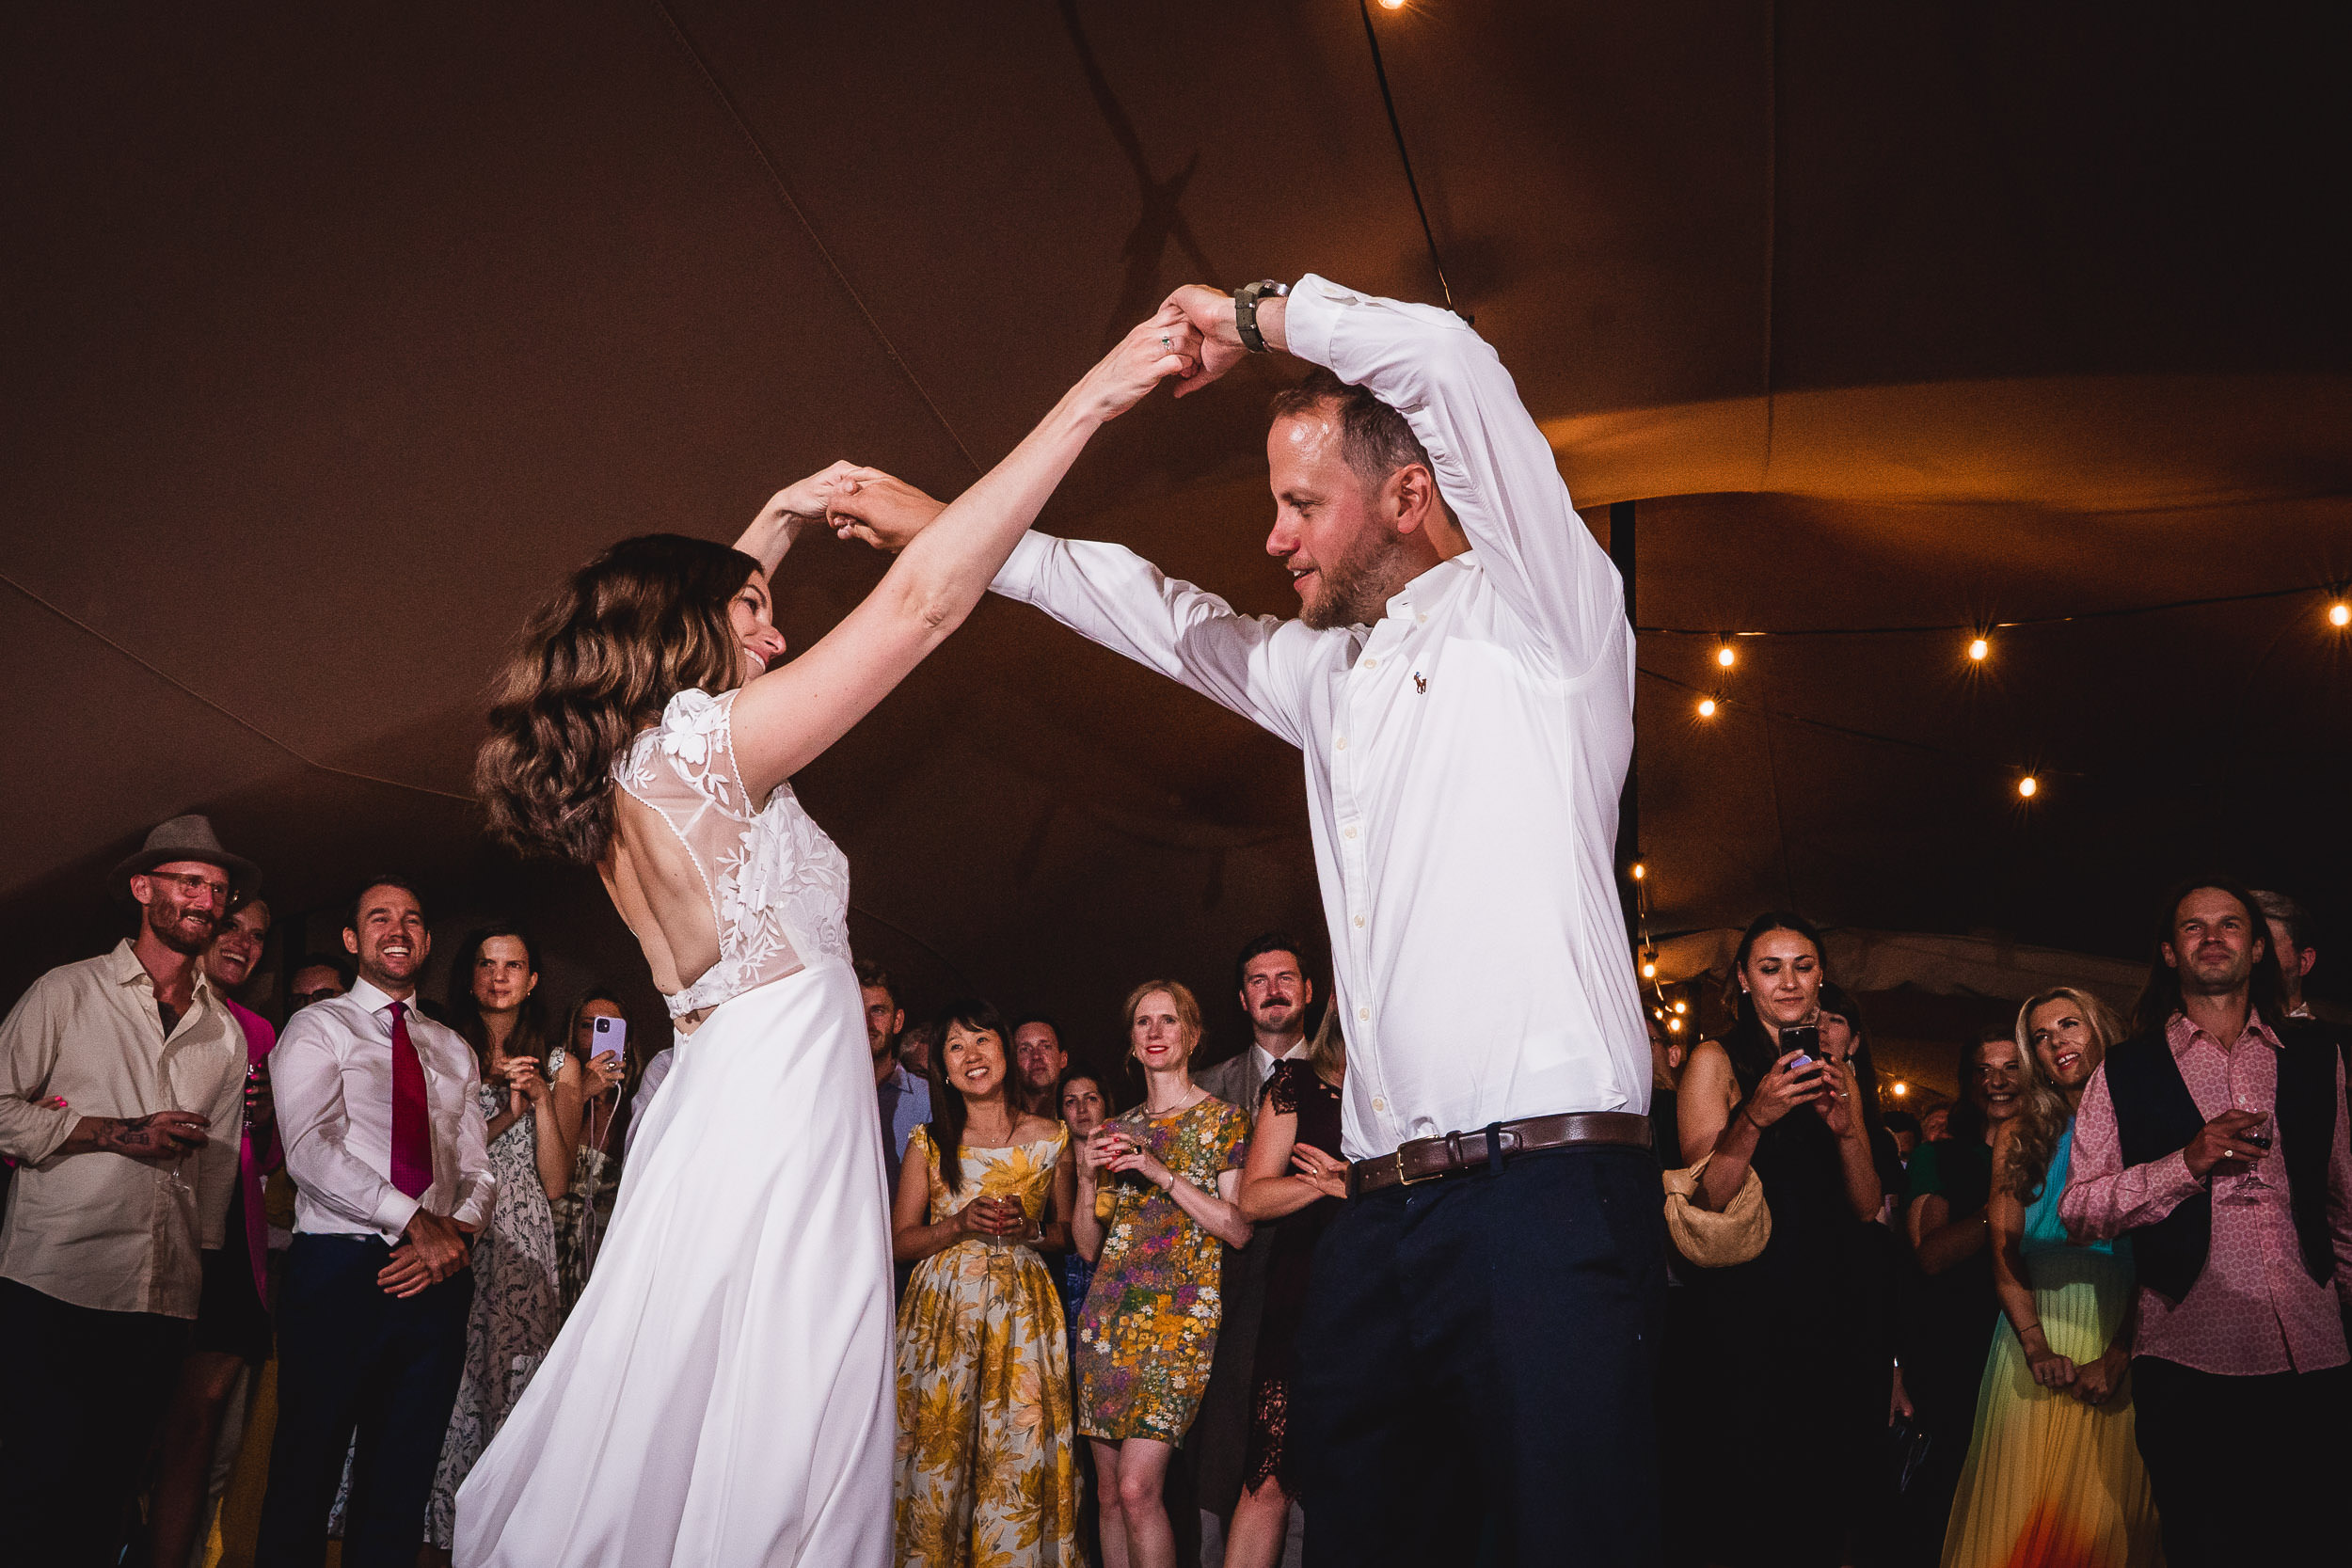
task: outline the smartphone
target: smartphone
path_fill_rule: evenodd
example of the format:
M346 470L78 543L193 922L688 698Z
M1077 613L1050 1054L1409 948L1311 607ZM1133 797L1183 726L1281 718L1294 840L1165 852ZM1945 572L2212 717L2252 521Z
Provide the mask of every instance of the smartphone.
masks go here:
M625 1060L628 1027L626 1019L600 1015L593 1019L594 1044L591 1055L600 1055L611 1053Z
M1792 1050L1801 1053L1792 1065L1794 1070L1802 1072L1820 1065L1820 1032L1818 1026L1787 1027L1780 1031L1779 1044L1784 1055Z

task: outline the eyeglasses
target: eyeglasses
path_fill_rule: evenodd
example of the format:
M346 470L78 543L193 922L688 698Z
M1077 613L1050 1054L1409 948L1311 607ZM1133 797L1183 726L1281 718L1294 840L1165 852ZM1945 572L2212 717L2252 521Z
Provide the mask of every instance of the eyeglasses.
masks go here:
M209 892L216 902L226 909L231 894L230 885L197 874L187 873L172 873L156 871L144 874L153 881L164 881L177 884L184 893L192 895L200 891Z

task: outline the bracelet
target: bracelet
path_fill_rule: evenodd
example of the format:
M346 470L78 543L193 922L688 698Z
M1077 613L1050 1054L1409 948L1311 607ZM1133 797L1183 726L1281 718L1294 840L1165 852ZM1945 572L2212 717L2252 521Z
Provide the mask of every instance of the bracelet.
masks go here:
M1754 1118L1748 1104L1744 1102L1740 1109L1740 1114L1759 1134L1765 1130L1764 1126Z

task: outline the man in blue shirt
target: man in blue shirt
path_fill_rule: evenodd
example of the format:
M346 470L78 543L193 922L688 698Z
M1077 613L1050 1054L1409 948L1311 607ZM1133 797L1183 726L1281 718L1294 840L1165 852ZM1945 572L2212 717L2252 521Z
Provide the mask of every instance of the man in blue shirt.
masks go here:
M896 1047L906 1018L886 971L869 960L859 960L856 965L876 1082L881 1127L890 1157L893 1186L914 1129L931 1118L929 1085L899 1063Z

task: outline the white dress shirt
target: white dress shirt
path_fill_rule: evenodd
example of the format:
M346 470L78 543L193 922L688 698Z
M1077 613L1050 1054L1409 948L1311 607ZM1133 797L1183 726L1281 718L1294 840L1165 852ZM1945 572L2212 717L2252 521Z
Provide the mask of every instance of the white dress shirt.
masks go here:
M1119 546L1025 536L993 586L1095 641L1161 671L1302 749L1314 847L1350 1054L1343 1097L1344 1149L1352 1160L1386 1153L1406 1140L1555 1112L1647 1110L1652 1069L1613 864L1619 795L1631 751L1634 644L1616 572L1575 513L1549 446L1491 349L1452 313L1354 293L1310 274L1291 293L1285 325L1290 351L1369 389L1406 416L1472 548L1424 572L1390 600L1377 626L1316 631L1295 620L1246 616Z
M1278 1061L1304 1057L1310 1054L1309 1043L1303 1038L1278 1058L1253 1040L1250 1050L1255 1059L1258 1080L1262 1085L1271 1077L1274 1066Z
M202 1286L199 1248L224 1245L227 1212L238 1173L246 1057L245 1034L199 970L189 1005L167 1037L158 1012L152 980L127 940L103 956L54 969L38 979L0 1025L0 1153L20 1161L0 1243L0 1275L61 1301L89 1308L193 1319ZM136 1117L170 1108L197 1112L210 1121L205 1147L173 1164L152 1165L111 1151L56 1154L82 1117Z
M434 1180L420 1198L403 1194L389 1180L393 1080L390 998L363 978L347 994L314 1004L294 1015L267 1061L288 1172L296 1185L296 1233L374 1234L396 1244L418 1208L472 1227L487 1224L497 1186L488 1160L476 1058L461 1036L417 1012L411 998L405 1023L424 1070Z

